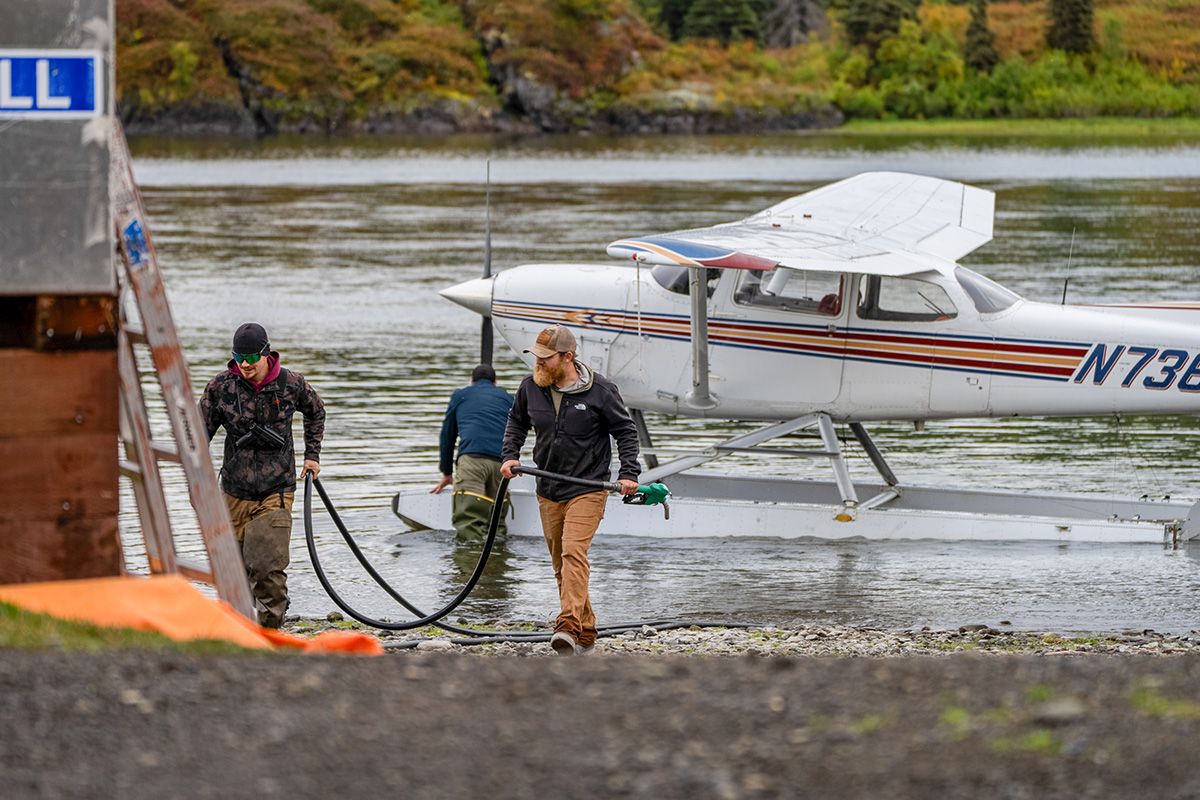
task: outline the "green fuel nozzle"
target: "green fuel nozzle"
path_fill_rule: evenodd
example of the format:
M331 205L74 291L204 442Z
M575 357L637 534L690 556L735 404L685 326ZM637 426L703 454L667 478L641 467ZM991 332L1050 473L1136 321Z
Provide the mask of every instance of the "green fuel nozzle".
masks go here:
M669 519L669 505L667 501L670 495L668 487L662 483L656 482L646 485L639 485L635 493L622 498L623 503L631 505L663 505L664 519Z

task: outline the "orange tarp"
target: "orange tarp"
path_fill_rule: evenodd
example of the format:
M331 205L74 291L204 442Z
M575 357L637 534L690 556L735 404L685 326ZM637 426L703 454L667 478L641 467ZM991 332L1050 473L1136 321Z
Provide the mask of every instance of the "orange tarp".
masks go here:
M350 631L327 631L311 639L261 627L243 617L224 601L208 598L181 576L162 575L149 577L118 577L23 584L0 585L0 600L31 611L69 620L87 622L106 627L120 627L157 632L176 641L220 640L255 649L292 648L308 652L330 652L377 655L384 652L378 639L368 634Z

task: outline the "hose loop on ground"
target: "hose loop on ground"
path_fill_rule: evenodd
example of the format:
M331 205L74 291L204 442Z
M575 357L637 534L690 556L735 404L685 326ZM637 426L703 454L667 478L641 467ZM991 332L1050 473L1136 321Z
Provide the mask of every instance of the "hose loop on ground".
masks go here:
M503 509L503 500L508 489L509 479L503 478L499 486L486 537L477 563L471 575L457 595L438 611L426 614L396 591L374 568L346 527L319 479L306 472L305 479L303 516L307 549L318 580L333 602L347 615L361 623L382 630L394 631L411 630L430 625L465 638L452 639L456 644L469 645L503 642L524 643L548 642L553 634L477 630L440 622L467 598L480 579L493 547ZM384 591L418 619L405 622L389 622L372 618L352 607L333 587L321 564L314 541L312 507L312 489L314 484L330 517L357 560L370 576ZM597 627L597 637L612 636L639 630L646 626L661 630L694 627L750 628L759 626L747 623L701 620L652 620ZM401 649L415 647L422 639L385 643L387 649ZM554 475L572 482L583 482L579 479Z

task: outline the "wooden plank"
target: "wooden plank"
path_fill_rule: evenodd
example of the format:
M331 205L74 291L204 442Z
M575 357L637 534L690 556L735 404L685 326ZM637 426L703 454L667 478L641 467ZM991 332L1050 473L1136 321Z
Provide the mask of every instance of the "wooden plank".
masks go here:
M65 514L92 517L108 515L115 519L118 511L118 457L116 436L115 432L62 436L41 436L0 438L0 509L5 514L30 519L54 520Z
M12 516L0 513L0 584L112 576L123 574L123 561L115 515L87 516L62 513L58 518L33 520Z
M118 429L118 383L116 350L53 352L0 348L0 374L6 377L0 381L0 439L16 436L110 432L115 441Z
M0 347L46 350L79 350L114 349L116 342L117 298L110 295L37 295L0 298Z

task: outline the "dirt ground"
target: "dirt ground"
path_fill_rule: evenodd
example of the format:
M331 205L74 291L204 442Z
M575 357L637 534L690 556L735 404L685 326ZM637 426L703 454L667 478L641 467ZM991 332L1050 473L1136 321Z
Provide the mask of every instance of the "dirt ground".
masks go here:
M0 650L0 793L4 798L325 797L468 798L709 798L798 797L810 798L981 797L991 798L1200 797L1200 771L1195 762L1200 722L1200 659L1195 655L978 656L862 658L592 656L583 658L468 658L441 651L369 658L293 656L199 656L157 651L119 651L97 654Z

